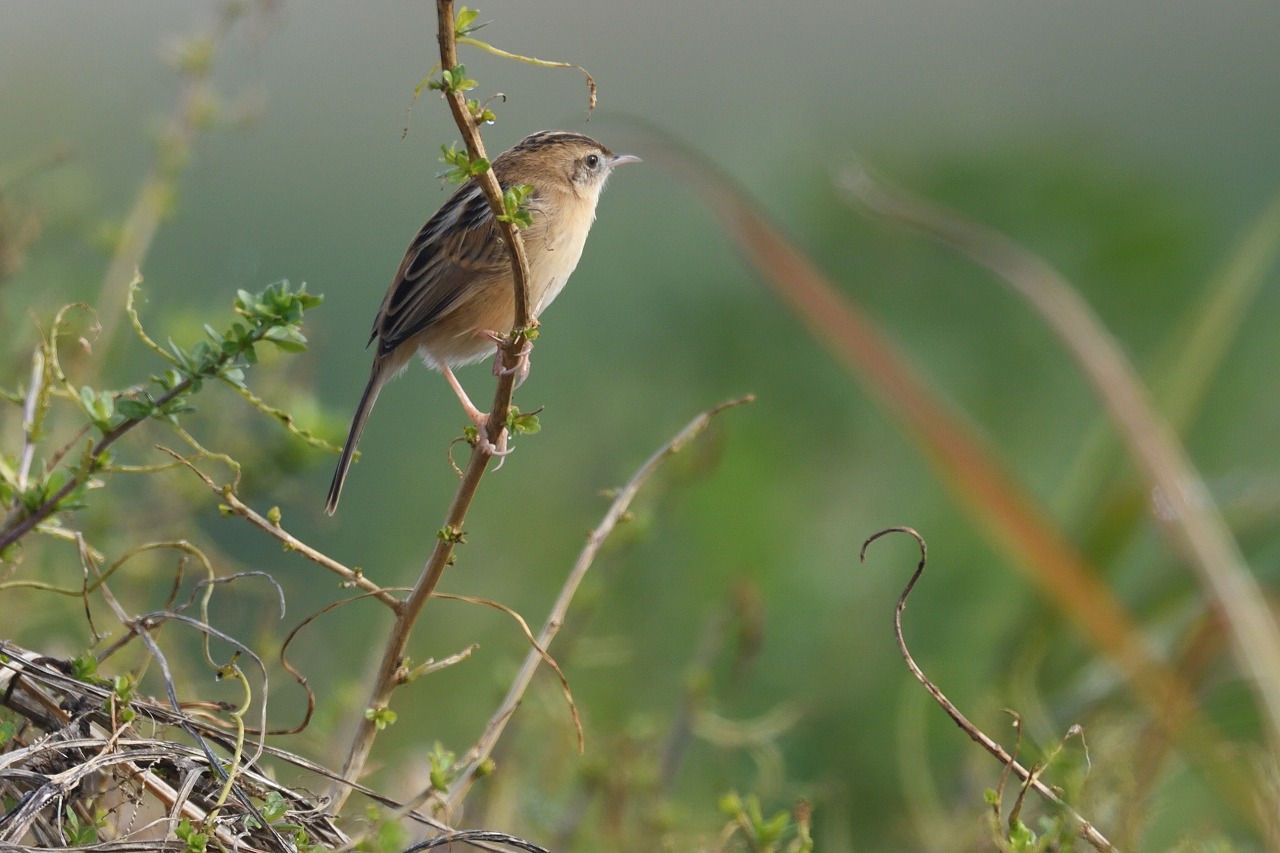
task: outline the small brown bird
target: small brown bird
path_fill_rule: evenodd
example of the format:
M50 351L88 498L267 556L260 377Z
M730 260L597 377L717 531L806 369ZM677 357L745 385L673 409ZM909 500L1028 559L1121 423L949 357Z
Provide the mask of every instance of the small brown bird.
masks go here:
M479 361L495 350L495 335L508 333L515 323L514 293L509 255L501 239L501 229L479 184L473 179L462 185L421 229L408 248L375 319L369 342L378 341L370 377L355 413L328 495L326 513L335 513L347 472L367 419L382 387L405 368L416 351L430 368L441 371L483 436L486 417L471 402L450 368ZM536 318L558 295L579 261L604 186L614 167L640 161L634 155L618 154L585 135L562 131L544 131L530 135L492 161L491 167L503 190L524 184L533 188L524 204L533 221L521 232L528 259L530 312Z

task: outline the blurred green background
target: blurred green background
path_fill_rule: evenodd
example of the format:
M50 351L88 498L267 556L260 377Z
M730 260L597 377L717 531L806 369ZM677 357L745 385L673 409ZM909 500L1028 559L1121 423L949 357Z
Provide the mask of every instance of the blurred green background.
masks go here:
M587 725L587 758L572 758L572 731L548 679L505 758L528 775L500 827L549 842L589 776L632 773L638 790L686 694L690 664L711 620L745 599L759 602L758 635L740 645L728 629L702 707L738 722L795 710L795 721L749 747L695 736L668 798L669 819L684 831L715 835L715 799L726 790L756 791L774 811L811 798L819 849L962 849L983 844L981 792L1000 772L925 699L902 665L891 633L892 606L916 554L908 542L885 543L859 568L860 542L885 525L910 524L928 537L933 567L908 610L907 633L919 662L978 723L1006 734L1005 706L1027 715L1029 736L1050 745L1075 721L1096 732L1082 808L1104 829L1125 786L1143 716L1111 668L1026 582L936 477L897 421L878 407L764 287L693 194L650 165L615 175L574 282L548 313L518 406L544 410L542 427L483 485L467 527L468 543L441 589L502 600L538 624L612 488L699 410L750 390L759 402L724 414L713 434L669 468L598 563L561 659ZM482 3L480 37L516 52L585 65L600 86L600 106L587 123L582 75L509 63L463 48L480 95L506 94L485 140L495 153L538 128L577 129L638 155L631 117L661 128L716 162L893 337L942 397L961 409L1105 575L1165 656L1204 606L1188 570L1147 519L1110 531L1093 514L1100 489L1129 469L1119 456L1081 470L1084 438L1100 418L1095 398L1044 325L980 271L917 237L869 220L842 200L831 176L855 155L878 172L1008 233L1068 275L1152 382L1161 375L1210 280L1280 187L1280 3L1091 2L603 4ZM437 153L458 136L441 102L425 92L402 139L414 88L436 60L432 3L281 3L238 22L218 52L213 78L224 122L199 136L143 271L148 325L157 334L198 334L197 320L225 316L234 292L288 277L327 298L308 324L312 346L274 396L337 443L368 373L368 326L409 238L444 199ZM181 88L165 57L214 18L213 3L0 2L0 177L63 145L71 158L10 192L44 222L22 270L2 288L7 387L24 375L35 324L65 302L96 299L107 257L101 242L124 215L156 155L153 142ZM321 512L334 457L296 447L246 479L245 495L261 508L279 503L293 533L386 584L412 582L456 484L443 452L464 421L443 380L416 367L382 393L336 519ZM1264 583L1278 581L1280 292L1270 272L1184 438ZM429 605L412 647L419 660L481 644L469 662L403 690L400 722L378 743L376 786L401 794L434 739L462 752L477 736L525 648L505 616L452 602ZM368 605L331 616L297 656L322 697L319 723L291 745L330 760L361 699L385 618ZM219 519L213 500L194 492L200 528L185 535L217 545L235 567L269 568L290 596L290 624L341 593L331 579L240 523ZM1219 799L1175 761L1131 844L1154 850L1188 839L1251 841ZM1255 737L1251 705L1224 655L1201 696L1228 738ZM122 335L106 374L122 384L156 369L139 345ZM226 622L279 642L268 604L245 600ZM491 377L481 366L460 373L477 400L488 400ZM575 850L603 845L594 829L572 836Z

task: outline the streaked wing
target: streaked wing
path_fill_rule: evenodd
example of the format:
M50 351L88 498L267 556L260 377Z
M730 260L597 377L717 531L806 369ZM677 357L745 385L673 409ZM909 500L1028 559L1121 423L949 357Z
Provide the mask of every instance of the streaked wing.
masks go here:
M379 338L378 353L385 355L456 308L468 288L476 281L509 269L509 259L498 235L492 212L482 191L473 181L459 189L422 228L409 246L376 318L370 340Z

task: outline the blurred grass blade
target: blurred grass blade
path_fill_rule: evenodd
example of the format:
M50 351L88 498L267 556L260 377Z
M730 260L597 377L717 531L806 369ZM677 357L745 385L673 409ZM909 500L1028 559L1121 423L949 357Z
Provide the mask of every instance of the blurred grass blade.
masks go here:
M1156 397L1174 430L1181 432L1198 414L1211 384L1266 278L1280 255L1280 193L1277 193L1231 255L1221 271L1212 278L1203 299L1193 307L1183 325L1167 342L1161 363L1171 365L1168 371L1161 370L1153 384Z
M1072 286L1046 262L994 230L880 184L864 171L853 167L842 175L842 186L877 215L914 228L985 267L1028 303L1058 336L1090 382L1143 475L1147 488L1163 502L1162 526L1196 571L1208 605L1219 609L1226 621L1234 658L1258 699L1272 755L1280 755L1280 634L1260 588L1197 472L1166 422L1159 418L1146 390L1123 351Z
M212 78L214 61L232 26L243 10L236 2L223 3L211 31L201 36L193 36L184 46L190 48L189 56L201 59L179 64L182 78L182 94L157 145L154 161L113 241L114 249L95 304L98 312L100 329L93 343L102 353L109 353L122 314L119 308L124 304L129 286L142 267L160 227L175 205L179 179L190 163L192 149L197 139L210 123L216 102Z
M1150 372L1156 402L1174 431L1182 435L1198 415L1211 385L1280 252L1280 193L1276 194L1232 252L1219 272L1212 277L1205 292L1165 341L1155 369ZM1099 420L1088 432L1078 456L1054 503L1064 512L1081 517L1092 554L1120 549L1140 527L1147 504L1142 485L1132 477L1114 478L1118 445L1105 420ZM1100 498L1099 483L1109 484Z
M632 128L647 162L666 170L705 202L746 258L787 305L863 387L905 425L940 479L947 484L960 506L980 523L990 540L1060 608L1072 619L1084 636L1124 671L1134 692L1153 719L1179 746L1184 756L1203 773L1229 806L1260 827L1263 821L1253 806L1250 768L1226 761L1221 738L1202 714L1186 686L1154 657L1138 629L1093 568L1070 544L1034 498L1007 473L991 449L955 411L933 392L866 314L828 281L821 271L758 212L756 203L712 164L651 128ZM1170 705L1189 710L1177 725L1165 713Z

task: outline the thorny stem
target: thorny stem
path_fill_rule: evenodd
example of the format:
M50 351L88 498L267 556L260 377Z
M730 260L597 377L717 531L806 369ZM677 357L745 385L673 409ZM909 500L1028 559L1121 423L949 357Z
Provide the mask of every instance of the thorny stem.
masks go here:
M1051 789L1039 780L1037 772L1024 767L1002 747L966 718L962 712L931 682L914 660L905 642L902 627L902 616L909 596L924 570L927 559L927 546L923 537L911 527L891 527L874 534L864 542L859 557L863 562L870 544L883 536L893 533L904 533L913 537L919 545L921 559L897 602L894 619L895 635L900 652L910 671L948 715L968 736L1000 761L1008 771L1012 771L1021 780L1077 823L1081 837L1099 851L1115 851L1114 845L1087 820L1067 804Z
M403 682L403 662L411 631L422 609L439 582L452 557L465 518L491 456L482 441L477 441L445 518L442 531L450 535L440 536L413 589L396 607L396 615L368 699L361 714L341 772L343 782L335 782L330 791L334 812L340 811L354 783L361 774L378 732L376 724L363 710L387 708L395 688ZM489 442L496 445L506 424L517 376L516 367L527 342L525 331L531 323L528 301L528 263L518 229L510 222L499 222L512 265L515 300L515 329L499 347L506 370L499 374L487 426ZM441 68L452 69L458 65L453 0L437 0L437 23ZM443 91L472 159L486 158L484 146L461 92ZM475 177L489 201L496 217L505 212L501 188L491 169Z

